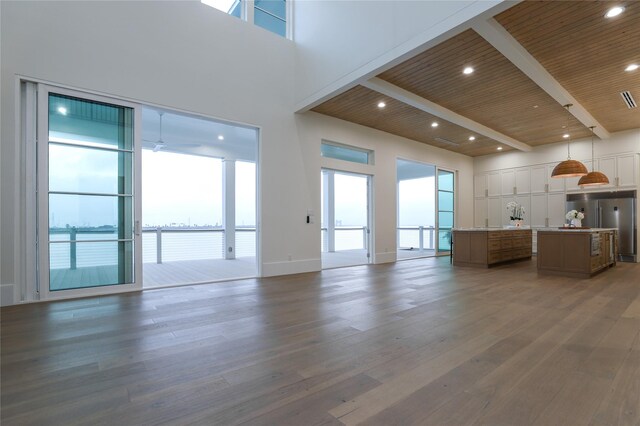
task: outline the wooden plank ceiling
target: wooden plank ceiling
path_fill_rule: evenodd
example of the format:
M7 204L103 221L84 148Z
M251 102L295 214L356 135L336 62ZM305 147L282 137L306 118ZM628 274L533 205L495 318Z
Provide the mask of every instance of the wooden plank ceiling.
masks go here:
M640 109L628 109L619 92L630 91L636 100L640 103L640 70L626 73L625 68L632 63L640 64L640 0L623 2L595 1L525 1L496 16L496 20L566 89L610 132L640 128ZM625 5L625 11L616 18L603 18L608 9L617 5Z
M630 63L640 63L640 1L632 2L621 16L610 21L602 16L613 3L597 1L553 1L549 2L525 1L500 14L496 19L610 132L640 127L640 109L628 110L619 93L627 89L640 101L640 70L634 73L625 72L624 68ZM568 114L564 108L479 35L470 29L379 74L379 78L522 142L534 146L564 141L568 121L572 139L588 137L591 131ZM357 86L315 107L314 111L471 156L494 154L499 143L477 134L475 142L468 142L470 131L363 87ZM476 70L468 76L461 72L468 65ZM440 137L457 143L451 144L438 142L434 137ZM436 129L431 128L430 123L436 119L442 124ZM383 99L388 106L382 110L375 107ZM505 146L504 151L513 149Z
M496 153L497 146L503 146L503 152L514 149L501 144L492 139L485 137L396 100L385 96L362 86L357 86L313 108L313 111L383 131L427 144L470 156L476 156ZM383 109L376 107L381 100L387 104ZM439 123L436 129L430 125L434 122ZM440 138L450 141L450 143L440 141L435 138ZM469 141L470 135L476 138L473 142Z

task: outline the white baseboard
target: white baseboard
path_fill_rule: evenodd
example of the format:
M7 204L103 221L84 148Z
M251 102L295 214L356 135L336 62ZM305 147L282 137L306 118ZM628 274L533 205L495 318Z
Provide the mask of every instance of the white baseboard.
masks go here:
M385 253L376 253L375 256L375 264L390 263L396 262L397 258L397 253L395 252L387 252Z
M321 259L307 259L305 260L298 260L281 262L263 263L262 268L262 277L276 276L293 274L320 271L322 268Z
M0 284L0 306L7 306L16 304L15 295L15 284Z

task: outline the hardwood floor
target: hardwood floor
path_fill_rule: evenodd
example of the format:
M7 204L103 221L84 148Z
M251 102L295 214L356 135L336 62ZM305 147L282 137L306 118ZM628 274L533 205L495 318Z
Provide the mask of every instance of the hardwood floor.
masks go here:
M2 308L1 315L1 419L3 425L56 424L90 424L317 425L321 424L422 425L640 425L640 264L621 264L589 280L536 275L535 261L484 269L451 267L448 258L429 258L392 264L355 267L308 274L146 291L141 293Z

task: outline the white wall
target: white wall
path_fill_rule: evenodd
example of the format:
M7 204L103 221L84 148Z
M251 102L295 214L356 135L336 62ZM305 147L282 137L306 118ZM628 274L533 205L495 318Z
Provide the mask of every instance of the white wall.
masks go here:
M18 195L18 145L15 123L16 80L19 75L138 101L189 111L262 127L262 197L263 261L267 263L280 261L286 253L294 253L296 258L307 259L316 254L299 248L298 240L283 236L298 235L302 241L310 231L303 221L307 206L307 190L303 180L301 152L296 140L292 109L293 97L294 47L292 42L197 2L3 2L1 6L2 174L2 203L1 284L14 283L16 269L15 244L19 242L15 232L20 216L14 209ZM279 208L286 199L291 208Z
M311 201L316 217L315 232L309 244L313 248L320 247L320 221L321 201L320 171L322 167L351 172L373 175L374 221L374 249L373 254L375 263L382 263L396 260L397 192L396 160L400 158L422 162L457 171L457 184L456 226L473 226L473 159L469 157L376 130L311 112L297 115L297 126L305 164L306 177L309 183ZM362 148L374 150L375 165L364 165L320 157L320 144L323 139Z
M16 125L17 80L22 76L101 94L253 125L261 127L261 212L259 218L261 229L262 275L270 275L317 270L320 266L320 223L306 224L305 218L308 208L320 212L320 169L319 142L324 138L376 150L376 224L379 231L376 241L376 251L393 250L395 244L395 158L399 156L460 170L459 192L462 203L458 208L460 226L470 226L472 222L472 162L469 158L377 131L315 114L295 116L294 109L295 46L292 42L196 2L18 2L4 1L0 3L1 27L0 42L1 58L1 141L0 148L1 184L0 229L2 233L0 249L0 281L4 304L18 301L19 290L13 284L20 281L20 253L25 249L18 230L24 225L20 208L20 143ZM12 300L4 299L13 290Z
M567 158L567 142L555 143L534 148L531 152L512 151L474 158L474 168L475 174L487 171L527 166L562 161ZM595 136L595 158L599 157L627 153L640 153L640 128L628 131L613 133L609 140L600 140ZM591 160L591 140L587 138L574 141L570 143L571 157L579 161Z
M369 73L374 72L380 67L416 49L420 50L426 47L425 43L430 42L477 15L499 4L503 0L479 1L475 0L441 1L433 0L423 1L393 0L384 1L368 0L307 0L294 2L294 37L297 46L296 109L301 108Z

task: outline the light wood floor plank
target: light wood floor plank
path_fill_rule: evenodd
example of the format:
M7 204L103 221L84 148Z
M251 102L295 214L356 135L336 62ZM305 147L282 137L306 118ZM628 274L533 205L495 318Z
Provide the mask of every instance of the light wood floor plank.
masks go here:
M640 264L621 264L588 280L537 275L535 260L487 269L452 267L448 258L429 258L287 276L152 290L146 292L2 308L0 327L0 418L2 425L147 424L194 424L311 425L315 424L428 425L639 425L640 420Z

